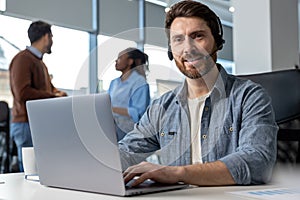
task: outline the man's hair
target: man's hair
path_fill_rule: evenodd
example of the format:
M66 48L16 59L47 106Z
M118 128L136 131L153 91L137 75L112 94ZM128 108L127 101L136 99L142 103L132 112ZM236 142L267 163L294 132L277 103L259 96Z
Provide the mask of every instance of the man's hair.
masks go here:
M167 13L166 15L165 24L166 33L169 41L170 41L170 32L169 30L173 21L178 17L197 17L203 19L207 24L211 31L216 43L216 45L219 50L222 49L224 41L223 38L223 32L220 20L216 14L207 6L199 2L198 2L191 0L184 0L173 5Z
M41 21L34 21L29 27L28 32L28 36L30 40L31 44L38 40L46 34L50 33L51 34L52 34L51 29L51 25L45 22Z

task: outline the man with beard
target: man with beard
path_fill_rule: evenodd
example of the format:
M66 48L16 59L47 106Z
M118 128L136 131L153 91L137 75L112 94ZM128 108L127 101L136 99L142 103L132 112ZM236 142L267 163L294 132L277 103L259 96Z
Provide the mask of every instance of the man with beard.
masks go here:
M53 86L46 66L42 60L44 54L46 53L50 54L52 45L53 44L52 37L51 25L42 21L36 21L31 24L28 30L28 36L32 45L25 48L26 49L18 53L12 60L9 67L10 81L10 85L13 96L12 120L10 132L11 137L14 139L18 149L18 158L20 171L23 172L22 157L22 147L33 147L28 121L26 106L26 101L30 100L66 96L65 92L59 90Z
M269 182L276 159L276 137L278 128L276 124L270 98L262 87L248 80L243 80L227 73L221 65L216 63L218 50L222 49L224 41L222 27L219 19L216 14L205 5L199 2L186 0L174 4L166 15L165 26L169 44L169 50L168 55L170 59L174 59L178 68L186 77L184 83L179 87L165 94L158 99L153 101L135 128L120 141L119 144L125 183L136 177L132 185L133 187L148 179L164 183L174 183L181 182L194 185L236 185L261 184ZM146 157L158 151L160 156L159 163L146 162Z

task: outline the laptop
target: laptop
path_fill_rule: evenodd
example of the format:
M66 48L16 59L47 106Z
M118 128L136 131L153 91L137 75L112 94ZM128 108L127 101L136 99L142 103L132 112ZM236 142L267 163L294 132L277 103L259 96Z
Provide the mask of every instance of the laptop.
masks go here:
M91 192L123 196L130 196L140 194L186 188L186 184L165 185L152 182L148 185L146 182L139 187L130 188L125 185L122 174L121 161L118 148L115 127L111 109L110 96L106 93L88 95L56 98L27 101L26 105L33 142L40 183L46 186L69 189Z

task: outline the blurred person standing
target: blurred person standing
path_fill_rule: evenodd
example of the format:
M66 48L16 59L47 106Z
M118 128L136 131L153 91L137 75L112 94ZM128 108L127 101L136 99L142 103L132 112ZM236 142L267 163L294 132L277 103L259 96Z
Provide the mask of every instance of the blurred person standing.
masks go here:
M26 108L26 101L30 100L39 99L67 96L65 92L59 90L53 86L46 66L42 59L45 53L51 54L51 48L53 43L52 36L51 25L42 21L35 21L29 26L28 35L31 45L26 47L26 49L18 53L12 60L9 67L10 86L13 97L12 118L10 133L18 148L18 158L20 171L23 172L22 157L22 147L31 147L33 146Z
M117 130L117 135L118 141L122 139L125 135L133 129L134 123L138 122L141 117L144 113L150 102L150 97L149 86L146 80L146 72L148 69L148 55L144 53L138 49L130 47L120 52L116 61L115 67L117 71L123 72L121 76L111 81L110 86L108 92L110 95L112 104L112 108Z

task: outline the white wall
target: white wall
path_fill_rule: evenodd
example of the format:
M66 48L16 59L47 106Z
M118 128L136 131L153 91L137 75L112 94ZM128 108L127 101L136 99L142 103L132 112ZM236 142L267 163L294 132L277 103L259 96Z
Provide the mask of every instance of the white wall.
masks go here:
M232 1L235 11L233 14L233 22L234 26L233 31L233 43L235 67L235 74L239 74L255 72L267 71L271 71L271 46L270 13L269 0L256 0L246 1L234 0Z
M298 24L298 0L290 0L286 1L278 0L271 0L271 16L272 50L272 70L279 70L283 69L294 68L295 65L299 65L299 48L298 43L299 39Z
M299 56L298 17L298 0L290 0L286 1L278 0L254 0L248 1L232 0L232 3L235 8L235 12L233 14L233 20L234 30L233 28L234 48L235 74L243 74L272 71L286 69L291 69L295 67L295 65L299 65Z

